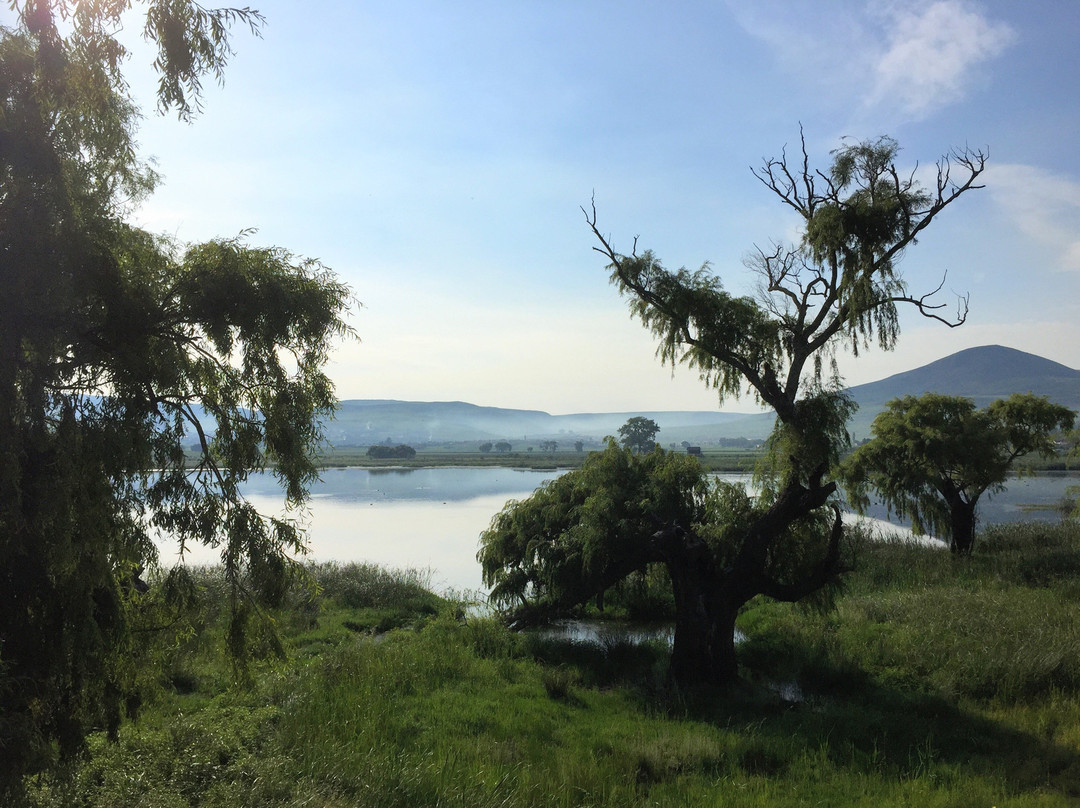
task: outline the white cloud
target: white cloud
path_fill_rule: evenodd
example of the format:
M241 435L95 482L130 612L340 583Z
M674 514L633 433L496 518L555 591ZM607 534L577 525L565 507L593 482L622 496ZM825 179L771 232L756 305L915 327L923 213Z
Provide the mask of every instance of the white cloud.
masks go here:
M1055 270L1076 272L1080 270L1080 182L1054 174L1034 166L1015 164L989 166L985 175L988 188L994 201L1014 223L1017 228L1051 253Z
M971 82L976 66L1000 54L1016 38L1013 30L1005 24L988 20L974 3L963 0L938 0L930 3L891 2L879 4L878 8L886 27L887 42L875 65L875 85L869 97L871 105L896 103L907 114L920 118L961 98Z
M976 68L1004 51L1017 37L1007 24L989 19L974 0L877 0L822 3L803 0L759 0L752 5L728 0L728 9L743 29L769 47L778 63L801 80L811 82L840 106L848 106L853 96L863 98L863 115L886 111L917 120L962 98L976 77Z

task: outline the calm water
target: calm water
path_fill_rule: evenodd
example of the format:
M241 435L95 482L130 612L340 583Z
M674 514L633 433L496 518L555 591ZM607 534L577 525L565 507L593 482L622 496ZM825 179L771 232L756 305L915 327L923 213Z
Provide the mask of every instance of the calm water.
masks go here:
M314 486L308 521L310 556L314 560L363 561L390 567L431 569L433 586L437 591L482 589L481 571L475 559L479 535L508 500L526 498L536 487L559 472L489 468L440 468L436 469L336 469L324 471L322 482ZM1060 519L1056 511L1027 509L1025 505L1052 506L1061 501L1068 486L1080 484L1078 476L1050 475L1011 480L1006 492L980 503L980 524L1028 519ZM279 513L282 502L271 477L265 476L252 480L246 489L250 499L263 513ZM187 554L189 563L215 563L218 559L216 551L199 548ZM170 561L171 546L162 545L162 563ZM746 479L744 475L719 475L727 479ZM870 515L886 518L882 508Z

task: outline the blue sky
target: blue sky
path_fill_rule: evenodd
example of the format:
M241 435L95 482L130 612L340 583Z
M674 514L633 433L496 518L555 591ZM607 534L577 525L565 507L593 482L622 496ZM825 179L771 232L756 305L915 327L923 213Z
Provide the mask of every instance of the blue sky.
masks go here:
M755 279L742 262L755 245L792 236L795 222L749 170L797 143L801 124L812 158L823 168L842 138L895 137L906 167L928 169L943 152L966 145L990 150L985 189L970 193L945 212L907 254L901 267L913 293L927 291L948 273L944 292L970 292L969 323L956 330L906 315L897 350L839 357L849 384L875 380L975 345L1000 343L1080 367L1080 2L757 0L750 2L438 1L256 2L268 20L260 40L238 31L224 87L209 86L203 114L190 126L153 114L153 80L146 51L138 49L127 71L148 115L139 135L144 154L155 156L165 184L135 215L143 226L192 241L258 228L251 243L278 245L333 267L364 304L350 318L362 341L339 348L329 369L341 397L471 401L476 404L566 412L717 408L716 398L691 372L660 367L652 341L611 285L580 210L595 192L601 229L626 251L636 236L671 268L711 263L730 291L751 293ZM752 410L748 398L723 408Z

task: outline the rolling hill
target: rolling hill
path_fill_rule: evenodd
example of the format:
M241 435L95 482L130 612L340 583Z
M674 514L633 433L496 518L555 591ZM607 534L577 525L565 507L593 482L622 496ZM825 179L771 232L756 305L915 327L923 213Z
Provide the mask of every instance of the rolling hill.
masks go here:
M416 444L508 440L516 444L547 439L558 440L564 446L578 439L595 441L612 434L629 418L638 415L654 419L662 428L658 439L662 444L682 442L706 443L735 438L762 439L771 431L774 419L771 414L738 414L703 411L624 412L553 415L541 411L483 407L463 402L413 402L389 400L345 400L326 432L335 447L358 447L385 442ZM971 397L980 406L1015 392L1033 392L1080 411L1080 371L1026 352L996 345L966 349L924 366L848 390L860 407L850 426L856 440L868 436L870 422L889 400L900 396L934 392Z
M540 411L484 407L463 402L416 402L389 400L345 400L340 403L335 419L327 428L327 437L339 448L389 442L418 444L464 441L492 441L507 440L519 442L554 439L565 445L577 439L598 440L613 434L631 417L639 415L653 419L664 429L685 429L693 431L740 419L745 416L707 411L588 413L553 415Z
M1031 392L1080 411L1080 371L1033 354L998 345L966 349L912 370L893 375L879 381L851 387L848 391L860 407L849 423L849 429L855 441L868 437L873 418L894 398L931 392L968 397L980 407L1012 394ZM766 437L773 424L773 415L757 415L736 422L741 434L756 437ZM706 442L713 437L727 437L729 424L723 424L696 439Z

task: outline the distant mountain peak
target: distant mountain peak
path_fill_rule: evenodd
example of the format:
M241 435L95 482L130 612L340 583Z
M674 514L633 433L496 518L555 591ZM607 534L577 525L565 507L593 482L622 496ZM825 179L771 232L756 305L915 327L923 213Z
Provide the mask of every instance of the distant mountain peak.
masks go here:
M1000 345L988 345L965 349L915 369L890 376L880 381L852 387L850 391L860 405L866 407L881 405L894 398L931 392L971 397L981 406L990 400L1021 392L1031 392L1049 397L1055 401L1071 407L1080 406L1080 371L1037 355Z

